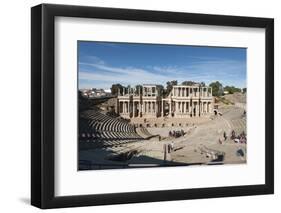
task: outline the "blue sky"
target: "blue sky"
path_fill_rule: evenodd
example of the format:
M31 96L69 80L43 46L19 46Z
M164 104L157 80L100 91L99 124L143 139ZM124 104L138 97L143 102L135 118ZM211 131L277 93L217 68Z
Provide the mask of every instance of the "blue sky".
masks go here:
M158 84L165 86L167 81L176 80L180 83L186 81L204 82L208 84L214 81L220 81L225 86L246 87L246 48L204 47L198 46L150 44L120 43L102 42L94 42L78 41L78 54L79 58L78 65L79 89L88 88L98 88L109 89L113 83L117 83L134 86L134 85L147 83Z

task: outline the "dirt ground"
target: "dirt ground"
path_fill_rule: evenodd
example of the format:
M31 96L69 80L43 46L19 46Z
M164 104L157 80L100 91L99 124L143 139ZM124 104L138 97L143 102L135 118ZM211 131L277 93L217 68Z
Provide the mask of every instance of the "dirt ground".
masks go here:
M112 168L124 167L132 165L137 166L153 166L174 165L212 164L219 155L223 154L223 159L219 160L221 164L235 164L246 163L247 159L247 149L246 144L236 143L230 139L231 130L235 130L236 134L240 134L244 131L246 134L246 117L244 114L244 107L239 107L235 105L228 105L220 108L221 115L214 116L202 123L186 127L162 128L146 128L150 133L159 135L162 137L153 137L147 140L140 141L108 148L91 150L80 151L83 160L88 160L95 164L112 165ZM169 137L169 130L184 130L185 135L177 138ZM173 144L173 150L169 153L164 151L164 145L167 149L168 144ZM225 131L227 138L226 141L223 136Z

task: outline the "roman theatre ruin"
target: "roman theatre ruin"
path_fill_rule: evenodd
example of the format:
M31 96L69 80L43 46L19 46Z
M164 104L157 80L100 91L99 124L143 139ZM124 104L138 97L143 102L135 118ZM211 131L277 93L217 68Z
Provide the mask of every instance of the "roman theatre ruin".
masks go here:
M126 119L130 119L132 123L139 124L147 123L147 127L153 123L153 125L168 125L169 121L187 120L186 118L196 121L200 117L207 117L213 113L213 102L212 89L211 87L195 85L191 86L177 85L173 86L169 94L164 96L162 92L161 85L151 84L145 84L134 88L127 87L123 87L123 89L119 89L115 109L117 114ZM161 123L165 117L165 123Z

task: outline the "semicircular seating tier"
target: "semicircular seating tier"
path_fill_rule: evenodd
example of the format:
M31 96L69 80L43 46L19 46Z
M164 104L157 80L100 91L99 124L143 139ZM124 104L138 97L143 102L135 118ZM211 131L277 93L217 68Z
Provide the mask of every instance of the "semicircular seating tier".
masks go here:
M113 117L106 114L99 110L94 109L85 111L80 114L79 123L79 142L85 142L89 143L89 147L101 147L114 146L134 141L143 140L144 138L137 134L135 127L126 120L120 117Z

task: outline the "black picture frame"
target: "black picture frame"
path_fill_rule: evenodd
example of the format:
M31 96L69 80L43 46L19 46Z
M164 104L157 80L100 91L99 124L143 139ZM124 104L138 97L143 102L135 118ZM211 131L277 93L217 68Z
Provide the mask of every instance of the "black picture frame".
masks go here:
M270 18L264 18L231 16L185 13L141 10L119 9L96 7L74 6L46 4L42 4L31 8L31 115L31 204L42 209L51 208L114 204L148 202L205 198L211 198L268 194L274 193L274 20ZM265 96L266 110L265 127L265 184L259 185L231 186L208 188L186 189L121 193L63 196L59 197L54 196L55 182L54 158L55 108L54 61L55 57L54 50L54 21L57 16L109 19L154 22L191 24L244 27L259 28L264 28L266 36L265 61L266 61L265 68Z

